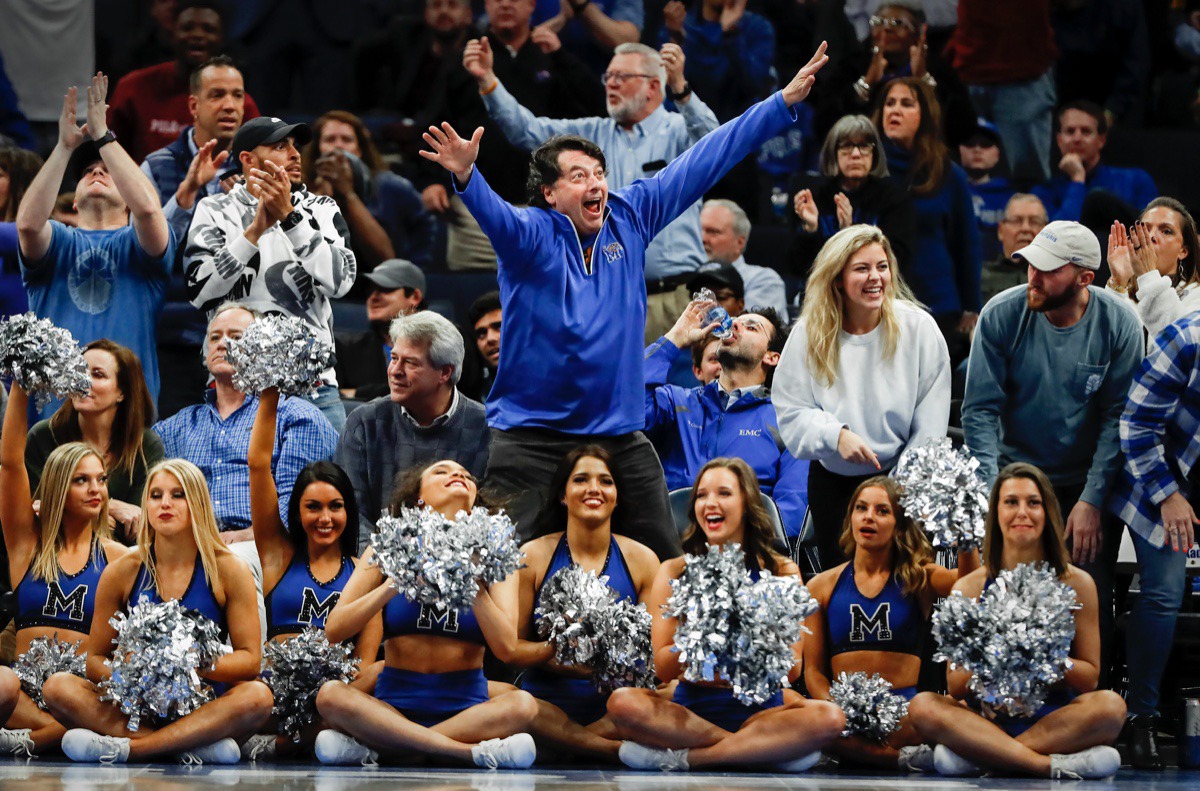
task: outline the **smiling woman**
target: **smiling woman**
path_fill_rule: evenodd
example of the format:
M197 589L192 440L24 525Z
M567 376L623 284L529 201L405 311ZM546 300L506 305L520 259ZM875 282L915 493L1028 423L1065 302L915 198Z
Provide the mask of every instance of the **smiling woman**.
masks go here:
M789 450L797 457L818 460L809 469L809 501L823 569L831 568L846 559L838 544L841 523L854 488L868 477L891 468L905 448L921 439L945 436L949 419L950 363L945 342L933 318L916 303L897 270L890 243L877 227L855 224L833 235L818 255L808 279L800 322L785 345L775 376L772 395L781 434Z

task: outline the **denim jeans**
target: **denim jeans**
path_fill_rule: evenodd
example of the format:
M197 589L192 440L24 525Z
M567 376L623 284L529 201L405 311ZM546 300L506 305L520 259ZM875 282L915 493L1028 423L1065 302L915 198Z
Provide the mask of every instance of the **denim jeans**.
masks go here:
M1127 704L1130 715L1147 716L1155 714L1159 700L1161 680L1171 652L1177 617L1183 598L1187 582L1185 553L1171 550L1169 543L1158 549L1134 531L1130 531L1138 561L1141 584L1141 590L1132 606L1127 625L1126 643L1129 682Z
M1054 76L1051 69L1041 76L1027 82L990 85L969 85L968 90L976 111L994 123L1003 141L1008 162L1014 178L1040 183L1050 177L1049 160L1053 130L1053 113L1057 97Z
M345 408L342 403L339 390L332 385L322 384L318 389L315 397L308 398L314 404L330 422L336 432L340 435L344 427L346 420Z

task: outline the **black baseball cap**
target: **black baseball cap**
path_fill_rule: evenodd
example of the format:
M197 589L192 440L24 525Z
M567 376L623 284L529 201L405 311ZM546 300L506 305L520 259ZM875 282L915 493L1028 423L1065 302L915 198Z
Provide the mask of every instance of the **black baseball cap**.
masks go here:
M744 281L740 274L732 264L720 264L714 262L703 265L687 283L689 290L694 292L705 286L712 288L728 287L732 290L736 298L743 299L745 294Z
M237 172L241 172L240 153L252 150L258 146L276 143L288 137L294 137L297 145L304 145L312 141L312 132L310 127L303 123L288 124L276 117L260 116L244 123L235 135L232 141L229 160Z

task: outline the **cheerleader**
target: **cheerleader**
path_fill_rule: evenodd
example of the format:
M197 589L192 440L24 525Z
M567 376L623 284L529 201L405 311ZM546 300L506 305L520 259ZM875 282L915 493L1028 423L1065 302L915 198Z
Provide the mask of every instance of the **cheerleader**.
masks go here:
M340 467L329 461L316 461L303 468L294 483L285 525L279 514L278 495L271 467L280 394L274 386L262 392L249 444L248 460L254 542L262 568L268 640L282 641L309 628L324 630L327 617L336 605L351 575L361 562L356 558L358 511L352 483ZM256 734L247 745L247 758L255 760L310 751L319 726L313 726L296 742L292 734ZM362 670L353 685L369 692L382 665L376 662L382 631L382 619L375 616L355 638L354 655L359 658Z
M646 603L659 563L652 549L619 533L626 505L620 500L621 487L609 453L598 445L583 445L568 453L555 472L549 491L555 494L536 522L533 533L541 535L522 546L526 562L520 573L518 633L528 638L519 641L518 655L512 664L527 668L521 678L521 687L538 699L538 717L530 728L537 741L571 753L616 760L621 740L606 710L608 695L597 690L587 667L565 667L553 660L553 647L537 638L535 609L541 604L544 586L557 572L574 564L604 577L621 600Z
M179 756L183 762L228 764L240 761L240 744L259 731L270 716L273 702L270 690L260 681L261 641L255 585L248 565L226 548L220 537L205 477L195 465L178 458L157 463L148 473L142 503L143 521L136 549L112 562L101 576L96 596L96 611L88 641L87 679L64 673L55 674L44 685L43 696L58 720L73 727L62 739L62 749L73 761L119 763ZM113 672L108 664L116 648L116 631L109 619L135 605L176 599L183 608L217 624L233 649L200 674L219 696L173 722L144 721L136 731L128 729L128 719L115 702L101 701L98 684Z
M8 561L9 579L17 581L14 591L17 605L15 620L17 655L25 653L35 638L52 638L86 645L95 610L98 581L106 567L129 551L113 540L108 511L107 471L99 453L82 442L70 442L57 446L47 457L36 493L31 496L25 458L28 417L28 396L22 387L14 382L5 414L0 447L0 518ZM0 753L27 756L57 749L66 730L61 720L38 707L23 690L13 669L0 666L0 714L6 725L0 732ZM34 512L33 500L40 500L40 512Z
M807 587L821 607L806 621L811 634L804 640L805 680L808 693L817 699L828 700L831 680L841 673L879 674L892 685L894 693L910 701L915 696L927 623L935 599L947 596L957 580L980 566L976 551L959 552L957 571L932 563L933 552L927 537L901 507L897 482L881 475L862 482L855 490L843 523L840 548L851 560L814 577ZM829 749L843 761L904 768L911 757L929 753L916 747L923 742L906 715L897 731L880 743L852 735L836 740Z
M844 726L844 715L838 707L825 701L805 700L793 691L779 692L762 705L745 705L735 698L727 680L700 683L683 680L679 654L673 650L677 621L661 613L671 593L671 581L684 573L686 558L676 558L663 563L652 586L648 606L653 617L652 640L658 677L668 685L659 691L628 688L616 690L609 699L608 712L626 742L620 747L620 759L627 765L638 769L684 770L719 765L752 765L786 771L804 771L820 759L819 751L837 738ZM770 550L772 529L753 470L741 459L719 458L706 463L696 479L689 509L690 528L683 538L684 552L700 556L711 548L737 543L742 547L750 575L757 580L761 571L800 577L796 564ZM788 677L793 682L801 672L799 644L795 645L796 661Z
M385 664L376 681L373 695L345 683L330 681L323 686L317 696L318 713L332 728L319 733L314 747L317 758L325 764L375 763L381 756L394 759L400 754L418 753L491 768L526 768L537 756L532 737L526 732L537 713L537 704L528 693L514 689L489 700L488 683L483 673L485 647L490 647L501 662L511 661L516 651L517 575L481 589L472 608L462 610L414 602L405 597L370 560L374 552L367 550L325 624L330 641L346 640L359 633L382 611ZM473 476L457 462L444 459L407 474L398 484L391 509L427 507L447 518L476 506L477 486Z
M1094 582L1086 572L1071 564L1063 535L1063 521L1052 484L1040 468L1024 463L1013 463L1001 470L991 493L983 553L984 566L958 581L953 589L968 597L978 598L1001 572L1025 563L1047 562L1060 580L1072 588L1081 607L1074 614L1075 634L1070 651L1071 667L1033 717L985 716L966 688L971 674L963 669L948 670L949 697L927 692L915 696L908 714L924 741L937 744L932 753L932 765L940 775L972 775L988 770L1064 779L1107 778L1118 772L1121 757L1112 746L1124 723L1126 707L1120 696L1109 690L1097 690L1100 653L1097 595Z

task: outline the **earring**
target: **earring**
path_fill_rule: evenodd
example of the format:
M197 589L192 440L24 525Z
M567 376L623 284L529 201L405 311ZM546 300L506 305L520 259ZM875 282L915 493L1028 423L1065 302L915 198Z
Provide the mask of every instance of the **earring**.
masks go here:
M417 505L418 507L426 505L425 504L425 502L422 497L417 500Z

